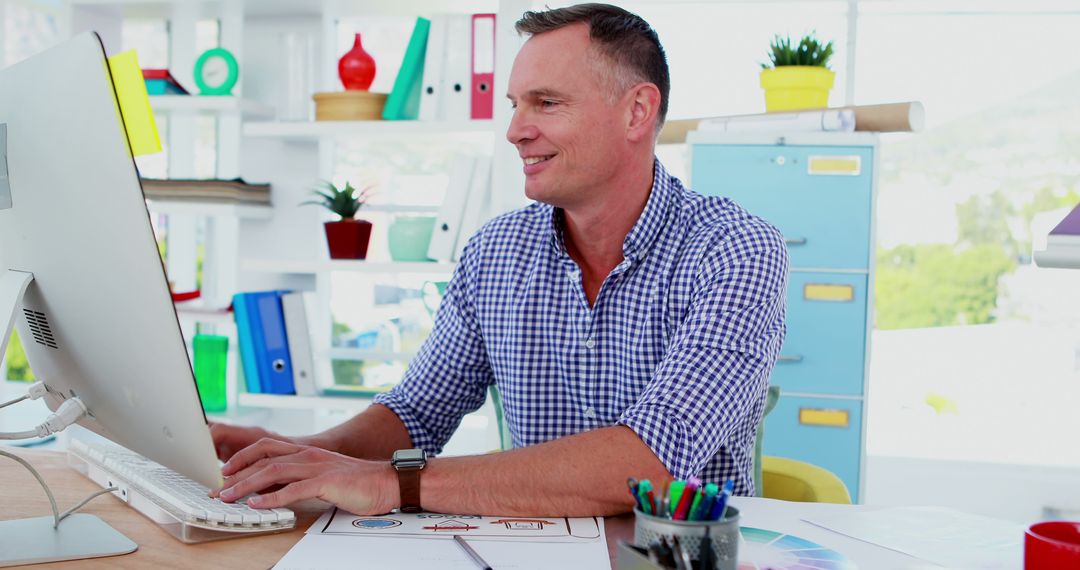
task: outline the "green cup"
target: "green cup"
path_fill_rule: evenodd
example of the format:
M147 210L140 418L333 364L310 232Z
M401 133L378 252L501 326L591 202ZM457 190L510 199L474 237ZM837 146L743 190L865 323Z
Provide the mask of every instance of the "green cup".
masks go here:
M228 337L213 335L195 335L192 341L193 351L193 363L197 387L205 412L221 412L227 409L226 389L226 372L228 345Z
M388 230L388 243L391 259L395 261L431 261L427 254L432 237L436 219L431 216L397 216L391 224Z

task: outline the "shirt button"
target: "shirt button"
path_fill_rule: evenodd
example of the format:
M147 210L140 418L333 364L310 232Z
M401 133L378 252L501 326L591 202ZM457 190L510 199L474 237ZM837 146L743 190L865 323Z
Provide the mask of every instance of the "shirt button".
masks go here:
M594 409L590 407L586 407L584 411L584 416L587 418L591 419L596 417L596 414Z
M594 338L590 338L586 340L584 344L585 344L586 348L590 349L594 348L596 344Z

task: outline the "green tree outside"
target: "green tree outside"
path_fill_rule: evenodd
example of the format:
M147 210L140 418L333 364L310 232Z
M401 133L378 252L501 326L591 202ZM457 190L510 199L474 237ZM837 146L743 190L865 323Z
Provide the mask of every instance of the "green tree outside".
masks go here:
M7 374L7 380L31 382L35 381L31 370L20 339L16 332L13 330L6 352Z

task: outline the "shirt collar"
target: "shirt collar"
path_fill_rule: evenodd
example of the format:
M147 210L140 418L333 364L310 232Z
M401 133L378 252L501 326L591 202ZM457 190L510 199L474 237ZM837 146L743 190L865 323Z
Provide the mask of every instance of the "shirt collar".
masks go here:
M671 199L672 187L670 174L658 159L654 159L654 178L649 198L641 215L624 240L623 245L624 258L633 263L641 259L655 241L663 226ZM562 209L549 206L551 226L550 242L556 254L566 255L564 236L564 214Z

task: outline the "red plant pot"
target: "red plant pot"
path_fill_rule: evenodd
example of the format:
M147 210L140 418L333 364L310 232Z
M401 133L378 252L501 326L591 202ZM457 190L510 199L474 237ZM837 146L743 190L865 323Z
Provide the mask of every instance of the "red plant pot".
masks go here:
M343 220L334 222L328 222L324 224L331 259L365 259L367 252L373 224L364 220Z

